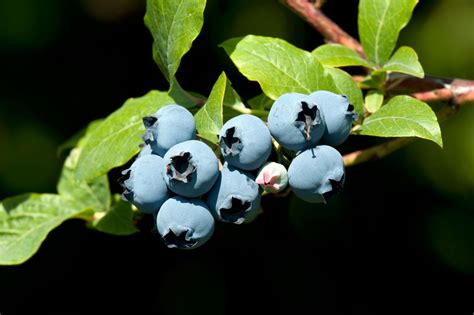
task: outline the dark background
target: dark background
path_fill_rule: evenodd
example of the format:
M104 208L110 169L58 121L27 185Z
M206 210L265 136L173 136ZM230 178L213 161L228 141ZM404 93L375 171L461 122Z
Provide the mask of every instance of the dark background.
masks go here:
M347 169L346 189L326 206L305 204L295 198L275 199L269 196L263 199L264 214L254 223L243 226L218 225L214 237L202 248L189 252L166 249L152 229L150 217L140 224L141 232L133 236L117 237L90 230L79 220L68 221L52 232L35 255L21 266L0 267L0 314L87 314L95 312L161 314L237 314L254 312L276 314L308 313L313 314L473 314L474 308L474 106L466 106L458 115L442 125L445 149L441 150L431 143L419 141L383 160ZM63 157L57 155L57 147L92 120L106 116L130 97L141 96L151 89L167 90L167 85L151 57L152 38L143 24L144 2L137 0L0 0L0 199L24 192L54 192ZM186 89L207 95L221 71L225 70L239 93L246 99L259 93L258 87L237 74L218 44L228 38L252 33L283 38L299 47L310 50L323 43L322 38L275 0L239 1L215 0L208 3L203 31L183 60L177 77ZM474 79L474 2L470 0L423 0L416 8L413 20L401 34L399 45L411 45L416 49L427 74ZM324 11L353 35L357 35L357 1L329 0ZM344 152L354 145L368 145L367 138L351 139L340 149Z

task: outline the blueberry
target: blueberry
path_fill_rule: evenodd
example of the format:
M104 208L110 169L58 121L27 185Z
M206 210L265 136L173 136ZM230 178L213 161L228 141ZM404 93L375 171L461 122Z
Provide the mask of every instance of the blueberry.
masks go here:
M150 145L155 154L163 157L166 152L174 145L189 140L195 139L196 129L195 121L193 115L185 108L179 105L171 104L160 108L154 115L148 116L143 118L143 122L146 129L146 132L143 137L144 142Z
M165 181L169 189L179 195L186 197L193 198L201 196L210 190L216 181L219 174L218 163L217 157L209 146L202 142L197 140L190 140L177 144L168 150L164 157L164 175Z
M323 114L317 104L307 95L296 93L287 93L280 96L274 103L269 113L268 120L268 127L271 134L280 145L288 150L297 151L303 150L309 147L316 145L323 135L325 127Z
M326 127L324 134L320 143L336 146L344 142L349 136L352 126L353 121L358 120L358 115L354 110L354 106L351 104L346 96L337 94L327 91L322 90L314 92L310 95L311 99L319 106L324 115Z
M169 192L163 177L164 159L156 155L144 155L135 160L130 168L124 171L125 178L123 179L122 186L124 187L123 198L133 204L144 213L156 213L160 207L169 197Z
M326 202L342 188L345 180L345 174L343 158L337 150L332 147L325 145L320 145L302 152L294 158L290 165L288 172L290 186L296 195L300 198L308 202L317 203Z
M263 121L259 118L255 116L247 114L243 114L235 117L227 121L221 129L219 137L221 152L227 162L231 165L244 170L253 170L259 168L268 158L271 152L272 145L270 132Z
M207 202L211 211L218 220L238 224L249 222L255 218L260 204L260 199L259 186L255 182L254 177L245 172L225 163L217 182L208 194Z
M140 151L138 155L138 158L143 156L155 154L156 155L153 151L150 144L142 144L140 147Z
M207 206L204 202L198 199L188 199L178 196L176 196L167 200L160 209L156 218L156 225L159 233L166 246L170 248L189 249L193 249L202 245L210 239L214 230L214 219Z

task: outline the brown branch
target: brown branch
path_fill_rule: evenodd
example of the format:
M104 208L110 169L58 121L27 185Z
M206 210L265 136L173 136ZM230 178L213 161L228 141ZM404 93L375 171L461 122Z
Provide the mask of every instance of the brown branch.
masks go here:
M378 160L406 145L412 142L416 138L396 138L396 139L365 149L355 151L351 153L347 154L343 156L345 167L353 166L364 162Z
M365 58L363 50L359 42L343 30L335 23L321 12L319 9L322 4L322 1L317 1L315 5L311 0L281 0L281 2L287 6L310 24L330 42L338 43L348 47L356 51L361 56Z

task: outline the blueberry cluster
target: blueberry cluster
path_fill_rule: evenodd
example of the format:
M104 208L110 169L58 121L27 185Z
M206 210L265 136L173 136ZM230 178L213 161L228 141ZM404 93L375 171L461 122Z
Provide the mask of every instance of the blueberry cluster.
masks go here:
M261 190L271 193L281 192L289 184L297 196L310 202L325 202L342 187L344 180L344 168L341 154L330 146L341 144L349 134L355 114L346 97L325 91L319 91L309 95L293 93L284 94L275 101L268 118L268 126L258 117L246 114L237 116L227 121L220 131L218 140L224 162L222 165L213 151L205 142L196 140L196 123L191 113L182 106L174 104L165 106L153 115L142 118L146 131L143 137L144 143L138 156L129 169L123 171L123 198L130 202L143 212L155 215L157 229L164 243L171 248L190 249L198 247L210 239L214 230L215 220L237 224L247 223L255 219L260 206ZM288 172L284 166L275 162L267 162L272 150L272 136L281 147L298 153L291 163Z
M353 121L357 119L357 114L345 95L340 95L327 91L317 91L309 95L294 93L288 93L281 96L276 100L271 109L268 118L268 126L272 135L281 146L288 150L298 152L296 156L291 162L288 171L289 184L295 194L300 198L308 202L318 203L325 202L340 190L343 186L345 179L344 163L341 154L332 147L343 143L349 136Z

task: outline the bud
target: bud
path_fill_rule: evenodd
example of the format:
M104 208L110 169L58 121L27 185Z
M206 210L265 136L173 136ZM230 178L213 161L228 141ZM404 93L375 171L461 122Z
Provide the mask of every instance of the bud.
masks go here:
M288 174L286 168L281 164L274 162L266 162L259 171L258 175L256 179L256 183L260 185L265 192L272 193L276 193L282 191L287 187L288 183Z

